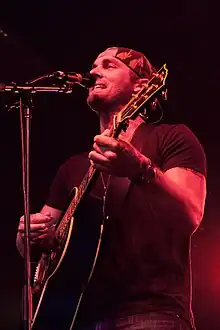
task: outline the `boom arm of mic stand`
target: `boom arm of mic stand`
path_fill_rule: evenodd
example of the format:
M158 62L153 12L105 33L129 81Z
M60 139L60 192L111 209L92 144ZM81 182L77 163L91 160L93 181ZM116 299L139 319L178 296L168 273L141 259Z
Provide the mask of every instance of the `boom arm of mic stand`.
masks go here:
M3 83L0 83L0 92L12 92L16 93L25 92L33 93L42 92L62 92L67 94L72 93L72 88L74 84L73 83L69 83L65 85L59 86L38 86L26 85L22 86L12 85L7 85Z

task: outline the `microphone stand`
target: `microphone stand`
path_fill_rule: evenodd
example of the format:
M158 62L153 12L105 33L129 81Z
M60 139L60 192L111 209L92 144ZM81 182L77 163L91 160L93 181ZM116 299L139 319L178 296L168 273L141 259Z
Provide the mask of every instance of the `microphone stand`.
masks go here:
M23 298L23 330L31 330L32 312L32 303L31 280L31 269L30 246L30 241L29 237L30 233L30 131L32 114L31 111L31 107L27 104L23 103L22 96L20 94L20 109L21 121L22 119L22 113L25 120L25 125L24 136L22 136L22 147L23 179L24 206L24 275ZM21 136L23 133L22 129Z
M30 136L32 113L32 94L38 92L57 92L72 93L72 83L71 83L60 86L36 86L30 85L18 86L15 84L11 85L7 85L3 83L0 83L0 92L9 92L19 94L19 106L17 104L10 107L9 110L19 107L20 110L21 131L22 149L22 176L23 182L24 204L24 281L22 302L23 330L32 330L32 319L33 315L32 304L31 272L30 249ZM25 122L25 127L23 131L23 117Z

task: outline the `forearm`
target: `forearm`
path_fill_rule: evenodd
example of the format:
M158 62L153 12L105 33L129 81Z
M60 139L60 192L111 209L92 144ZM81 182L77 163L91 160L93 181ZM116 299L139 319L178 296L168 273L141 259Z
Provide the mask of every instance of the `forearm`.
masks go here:
M21 234L19 231L17 234L16 241L16 245L17 249L21 255L23 258L24 256L24 244L23 240L21 236Z
M203 198L197 198L194 190L190 187L194 184L189 181L189 184L184 186L178 183L177 180L167 173L162 172L157 166L153 166L155 170L155 176L150 182L144 178L137 184L138 189L146 196L152 197L155 209L162 214L166 215L166 221L169 221L168 225L178 230L183 230L189 232L193 232L197 228L201 221L203 214L204 206L205 190L203 194ZM146 159L147 163L148 161L147 157ZM147 171L147 165L145 170ZM204 190L204 187L200 188Z

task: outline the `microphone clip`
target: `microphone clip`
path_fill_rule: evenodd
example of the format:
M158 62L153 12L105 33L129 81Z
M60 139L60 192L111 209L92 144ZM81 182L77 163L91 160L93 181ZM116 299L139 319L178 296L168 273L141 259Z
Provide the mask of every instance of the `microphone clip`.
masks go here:
M53 73L48 75L49 78L54 78L59 80L63 82L71 85L74 84L78 84L87 89L91 87L95 84L96 78L92 75L90 73L86 73L82 74L74 72L69 72L57 71Z

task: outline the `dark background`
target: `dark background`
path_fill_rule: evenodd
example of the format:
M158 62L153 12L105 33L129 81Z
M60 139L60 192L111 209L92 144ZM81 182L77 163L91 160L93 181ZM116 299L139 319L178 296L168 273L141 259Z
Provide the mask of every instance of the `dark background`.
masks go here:
M206 208L203 222L192 241L193 297L193 308L198 330L220 330L220 240L219 159L219 105L218 94L220 73L218 52L219 34L219 19L217 7L212 1L134 1L130 3L123 1L38 1L15 1L1 2L0 13L0 27L8 36L0 35L0 82L23 82L56 70L84 72L89 70L91 64L99 52L112 45L130 47L143 52L157 68L166 63L169 69L168 90L168 99L165 109L165 119L169 122L182 122L189 126L199 138L204 147L208 162L208 188ZM45 200L52 179L59 165L71 155L86 149L91 145L93 136L98 132L98 119L86 106L86 92L82 88L76 87L71 95L51 94L35 94L31 136L31 212L39 211ZM0 94L0 104L1 206L1 234L0 245L1 257L0 288L1 310L0 329L7 330L18 329L23 271L22 261L16 249L15 242L18 221L23 212L20 127L18 110L7 112L5 108L12 100L9 94Z

